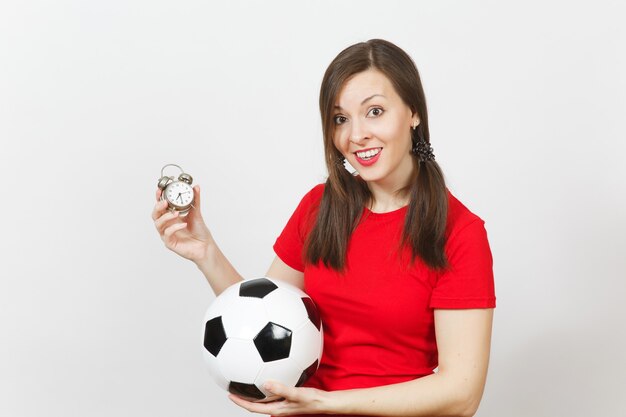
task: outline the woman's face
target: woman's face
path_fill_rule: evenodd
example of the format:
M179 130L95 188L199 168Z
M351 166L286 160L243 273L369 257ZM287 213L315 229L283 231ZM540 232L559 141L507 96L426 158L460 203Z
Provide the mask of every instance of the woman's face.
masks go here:
M412 115L411 109L407 106L396 92L388 78L378 70L372 69L354 75L346 82L338 94L333 115L333 124L334 128L333 141L335 146L358 172L363 180L387 187L398 188L405 186L411 174L414 166L411 154L411 128L415 122L420 123L417 114Z

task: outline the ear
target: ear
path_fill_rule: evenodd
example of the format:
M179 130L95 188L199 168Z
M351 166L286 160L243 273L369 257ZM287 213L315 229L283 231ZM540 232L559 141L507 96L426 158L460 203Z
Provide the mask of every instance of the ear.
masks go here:
M412 118L411 127L415 124L419 125L421 122L421 120L415 109L411 108L411 120Z

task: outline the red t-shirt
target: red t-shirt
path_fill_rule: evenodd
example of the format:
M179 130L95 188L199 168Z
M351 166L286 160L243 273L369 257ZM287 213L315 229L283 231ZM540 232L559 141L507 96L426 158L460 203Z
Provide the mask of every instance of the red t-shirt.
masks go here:
M345 273L341 274L325 267L321 262L317 265L305 264L303 260L304 242L314 223L316 213L325 185L320 183L305 195L274 244L274 249L278 257L289 266L304 273L305 292L314 300L320 312L324 330L324 350L319 369L305 385L329 391L377 386L403 382L431 374L438 365L438 359L434 323L434 308L491 308L496 307L491 253L483 220L471 212L449 193L446 253L450 268L444 272L436 272L426 267L419 259L410 266L410 248L403 249L399 259L397 250L401 235L407 206L387 213L374 213L364 208L363 217L350 238L346 256L347 267Z

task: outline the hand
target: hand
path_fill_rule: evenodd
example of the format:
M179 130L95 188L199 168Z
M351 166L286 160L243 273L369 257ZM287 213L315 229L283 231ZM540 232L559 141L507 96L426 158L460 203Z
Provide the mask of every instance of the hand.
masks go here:
M167 201L159 201L163 190L157 189L156 194L156 198L157 202L154 207L152 214L155 226L167 248L185 258L193 261L197 263L206 256L209 246L214 243L213 239L210 232L202 218L200 207L200 186L194 186L195 200L193 206L186 217L180 218L178 212L170 212L167 208Z
M241 407L251 412L276 416L323 413L328 412L327 403L330 393L318 389L302 387L298 388L292 387L288 387L277 382L272 381L265 384L264 389L281 398L281 400L267 403L253 402L247 401L236 395L229 394L229 399Z

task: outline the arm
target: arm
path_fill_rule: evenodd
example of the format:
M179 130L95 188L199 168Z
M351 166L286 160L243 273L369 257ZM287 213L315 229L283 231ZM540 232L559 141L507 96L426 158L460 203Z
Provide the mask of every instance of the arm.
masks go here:
M218 295L229 286L243 279L243 278L235 269L221 251L204 225L202 223L202 230L206 229L207 250L196 264L202 272L210 284L216 295ZM282 280L304 290L304 273L288 265L281 259L276 255L266 274L267 277ZM302 200L296 211L289 220L289 224L293 228L289 230L294 231L299 220L301 214L299 209L303 206ZM197 187L198 198L197 209L193 208L192 212L201 218L199 188ZM297 233L289 235L292 239L291 244L295 242L295 246L287 245L294 248L303 243L298 240ZM303 201L309 201L304 196ZM157 200L161 194L157 193ZM295 253L300 249L294 249Z
M439 368L438 373L408 382L375 388L332 392L334 406L340 413L348 413L376 415L413 416L439 415L454 416L472 416L477 410L485 385L489 356L493 309L478 309L474 310L435 310L436 335L439 354Z
M301 289L304 290L304 273L295 269L285 264L277 255L274 260L266 274L267 277L272 278L278 279L284 281Z
M200 187L196 185L194 189L196 200L194 206L185 220L179 218L177 213L172 213L167 210L167 203L160 200L162 190L156 190L156 202L152 214L155 225L161 236L167 248L188 259L192 260L203 274L217 297L227 288L243 279L223 253L213 238L202 217L201 206ZM304 274L300 271L293 269L276 256L266 275L271 278L281 279L301 289L304 287Z
M166 247L181 256L194 262L204 275L216 295L218 295L229 286L243 279L224 255L214 240L202 217L201 206L200 187L196 184L194 191L196 197L194 206L186 218L180 218L177 212L169 212L166 201L160 201L161 189L156 190L156 203L152 212L152 219Z
M202 271L217 296L229 286L243 279L242 277L223 254L217 245L213 242L208 251L207 257L197 263L198 268ZM265 275L270 278L278 279L284 281L301 289L304 289L304 274L300 271L293 269L276 256ZM223 278L219 281L209 278L218 276Z
M207 246L206 257L196 262L197 267L204 275L210 285L216 296L222 293L228 287L238 282L243 280L243 277L239 274L214 241L211 238L211 243Z
M198 268L201 270L210 284L216 295L218 295L229 286L243 279L242 277L223 254L217 245L213 243L208 251L207 257L201 261L197 263ZM266 274L267 277L281 280L304 290L304 274L301 272L292 268L286 264L277 256L276 256ZM221 277L221 280L210 279L212 277Z
M493 313L493 309L464 309L462 310L435 310L435 325L439 356L439 369L438 373L406 382L371 388L328 392L310 388L290 388L277 383L271 383L271 391L279 396L286 397L284 401L266 404L251 403L231 395L231 400L250 411L278 415L316 413L377 415L382 416L472 416L477 410L484 388L488 366Z

